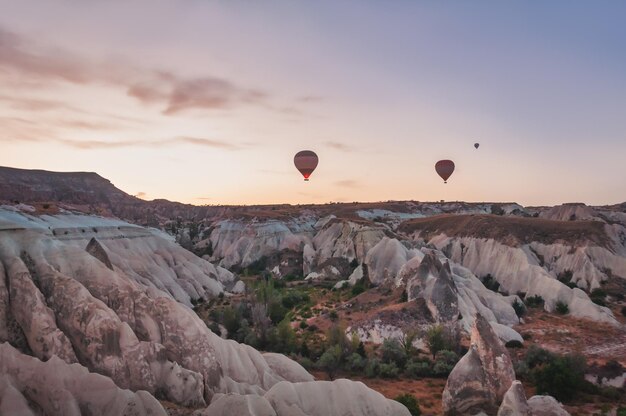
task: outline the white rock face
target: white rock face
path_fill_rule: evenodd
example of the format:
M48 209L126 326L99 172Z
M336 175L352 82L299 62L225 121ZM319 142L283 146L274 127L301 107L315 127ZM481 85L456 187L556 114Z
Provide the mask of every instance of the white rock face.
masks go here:
M528 399L528 404L531 410L533 416L570 416L569 412L567 412L557 400L550 396L534 396Z
M497 416L533 416L533 415L527 401L523 387L520 381L517 380L512 383L510 388L506 393L498 410Z
M264 396L270 403L278 416L323 416L330 415L353 416L410 416L408 410L400 403L387 399L381 394L366 387L363 383L342 379L331 381L322 381L303 383L278 383L269 391Z
M309 243L313 232L312 223L304 221L300 222L294 221L290 222L276 221L275 220L258 222L254 221L225 220L218 223L212 232L210 238L213 248L213 259L219 259L221 266L229 268L235 265L245 267L264 257L286 249L300 251L305 244Z
M419 250L413 249L409 249L396 239L385 237L368 252L365 260L368 270L369 281L377 285L387 281L395 281L402 267L411 259L416 256L421 256Z
M0 375L9 374L12 378L0 377L0 406L7 414L30 414L31 400L51 414L80 415L81 404L95 401L94 410L110 401L111 413L94 411L95 414L124 414L125 406L135 406L137 415L165 413L152 394L187 407L203 407L221 394L256 395L255 404L278 383L311 383L309 389L315 389L316 382L299 364L279 354L262 354L248 346L224 339L212 333L194 312L186 306L194 296L217 294L235 280L233 276L184 250L160 233L114 220L76 215L32 217L13 211L0 210L0 333L0 342L8 342L20 348L22 353L7 344L0 348ZM351 400L350 394L366 394L373 409L380 408L372 391L362 385L362 389L344 389L342 399ZM78 375L76 371L88 374L88 370L100 373L94 383ZM33 385L41 392L37 400L28 396ZM100 388L112 391L95 397L92 393ZM48 369L57 379L34 376L47 373ZM283 403L279 392L271 396L276 403ZM330 408L340 412L342 405L330 403ZM48 361L44 363L23 353L33 354Z
M576 288L572 289L557 280L555 276L541 266L537 257L532 251L533 247L541 251L547 252L545 247L536 244L519 247L508 246L491 239L479 239L466 237L460 238L451 238L444 235L440 235L431 239L429 242L445 253L451 260L469 269L477 276L484 276L490 273L500 284L501 289L513 294L521 292L525 293L529 296L540 295L545 301L545 309L553 312L558 301L568 304L571 315L577 317L614 324L618 324L610 309L594 304L582 290ZM577 259L563 260L562 265L584 264L588 261L581 258L586 257L585 251L581 251ZM557 252L566 259L571 248L563 246L561 248L551 247L550 251L553 255ZM612 259L616 264L620 264L624 259ZM611 255L606 258L616 257Z
M115 416L124 414L166 416L166 413L159 402L147 392L143 391L134 392L120 389L107 377L90 372L80 364L68 364L54 355L46 362L22 354L6 342L0 345L0 408L0 413L4 415L36 415L29 403L34 403L48 415L71 416L80 416L85 413L96 414L106 416Z
M490 414L496 414L505 395L515 380L515 376L512 363L507 351L486 320L478 315L473 327L471 336L472 344L469 350L456 365L449 376L443 393L442 402L444 415L473 415L481 411Z

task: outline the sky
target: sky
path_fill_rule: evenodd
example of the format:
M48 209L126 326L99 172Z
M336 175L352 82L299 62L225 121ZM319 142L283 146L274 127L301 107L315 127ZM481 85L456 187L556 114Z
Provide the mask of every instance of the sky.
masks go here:
M610 204L626 201L626 1L401 1L214 1L202 0L64 1L0 0L0 165L30 169L96 172L124 191L148 200L162 198L194 204L247 204L414 200L514 201L526 205L549 205L567 202ZM293 164L294 153L305 149L317 152L320 162L310 181L305 183ZM445 186L433 166L440 159L453 159L457 168Z

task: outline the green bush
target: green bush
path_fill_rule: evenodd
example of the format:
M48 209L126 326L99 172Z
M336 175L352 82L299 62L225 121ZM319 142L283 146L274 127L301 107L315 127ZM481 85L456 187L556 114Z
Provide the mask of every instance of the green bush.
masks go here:
M397 366L394 362L390 362L392 363L381 363L379 369L379 373L382 378L395 378L398 376L399 370Z
M338 345L334 345L336 346L329 347L322 355L317 363L317 367L321 370L325 371L328 375L332 381L336 372L340 364L341 358L341 349Z
M532 369L540 365L546 364L554 360L555 354L536 345L531 345L528 349L525 356L524 361L529 369Z
M346 370L351 372L356 373L363 371L367 363L366 359L357 353L353 353L346 358L345 366Z
M488 274L482 278L482 282L485 287L490 290L497 292L500 286L500 283L490 274Z
M459 359L458 355L452 351L446 350L442 350L437 353L436 360L433 367L433 375L440 377L448 376L458 361Z
M308 294L293 290L286 292L282 297L282 304L285 308L290 309L298 305L304 304L309 302L310 298Z
M623 306L621 309L621 314L624 316L626 316L626 306Z
M404 373L407 377L416 378L429 377L433 375L432 362L428 360L424 361L411 360L406 364Z
M359 281L353 286L351 290L351 294L352 296L356 296L362 293L366 290L365 285L362 281Z
M523 343L517 340L509 340L505 345L506 348L523 348Z
M378 376L380 371L380 362L377 358L373 358L369 360L368 359L365 369L366 376L369 378L373 378Z
M585 385L584 372L586 366L584 356L568 355L566 356L558 356L552 360L545 364L535 368L532 372L532 377L538 394L548 394L563 402L569 402L575 397L577 392L581 390Z
M393 338L389 339L389 338L384 340L380 348L383 363L395 363L399 368L403 368L406 361L407 357L406 351L398 340Z
M516 315L520 318L526 313L526 308L522 302L521 302L517 299L516 298L512 304L512 306L515 311Z
M606 298L607 294L603 289L599 288L597 288L592 291L590 295L590 299L595 303L601 306L606 306Z
M409 394L404 394L397 396L394 400L404 405L409 411L412 416L420 416L421 412L418 401L413 395Z
M565 315L569 313L569 308L567 304L563 302L559 301L557 301L556 306L556 312L562 315Z
M532 308L541 308L543 307L545 302L543 298L542 297L538 295L533 295L535 296L526 297L525 299L525 303L527 307Z

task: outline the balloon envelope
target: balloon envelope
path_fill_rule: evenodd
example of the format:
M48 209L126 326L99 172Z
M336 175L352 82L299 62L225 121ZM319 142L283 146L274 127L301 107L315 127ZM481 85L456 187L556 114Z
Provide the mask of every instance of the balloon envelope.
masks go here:
M294 163L296 167L301 173L303 176L305 181L308 181L309 177L318 165L318 156L312 151L308 150L304 150L297 153L294 157Z
M452 174L454 172L455 166L454 162L450 160L440 160L435 164L435 168L437 173L444 181L446 184L448 179Z
M475 143L474 146L477 150L478 149L480 145L479 143Z

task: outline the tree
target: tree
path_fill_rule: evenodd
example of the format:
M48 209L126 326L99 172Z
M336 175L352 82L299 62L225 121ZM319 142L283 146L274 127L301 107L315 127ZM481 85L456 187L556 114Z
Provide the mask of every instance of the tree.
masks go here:
M402 368L406 362L407 356L406 351L398 340L394 338L388 338L383 341L381 348L382 359L384 363L393 363Z
M427 332L426 343L431 353L434 361L438 352L445 349L446 345L443 326L437 325L430 328Z
M400 343L404 349L407 356L409 356L413 354L415 350L413 343L417 337L418 333L414 330L410 330L404 334L400 340Z
M577 355L569 355L565 356L558 356L544 365L540 366L533 370L532 375L536 389L538 394L548 394L556 398L557 400L566 402L572 400L585 383L584 374L586 366L584 357Z
M413 395L406 393L396 397L394 400L404 405L409 411L412 416L420 416L421 412L418 401Z
M328 348L322 355L319 360L317 364L318 368L326 372L332 381L336 372L340 364L342 353L341 349L339 345L335 345Z

